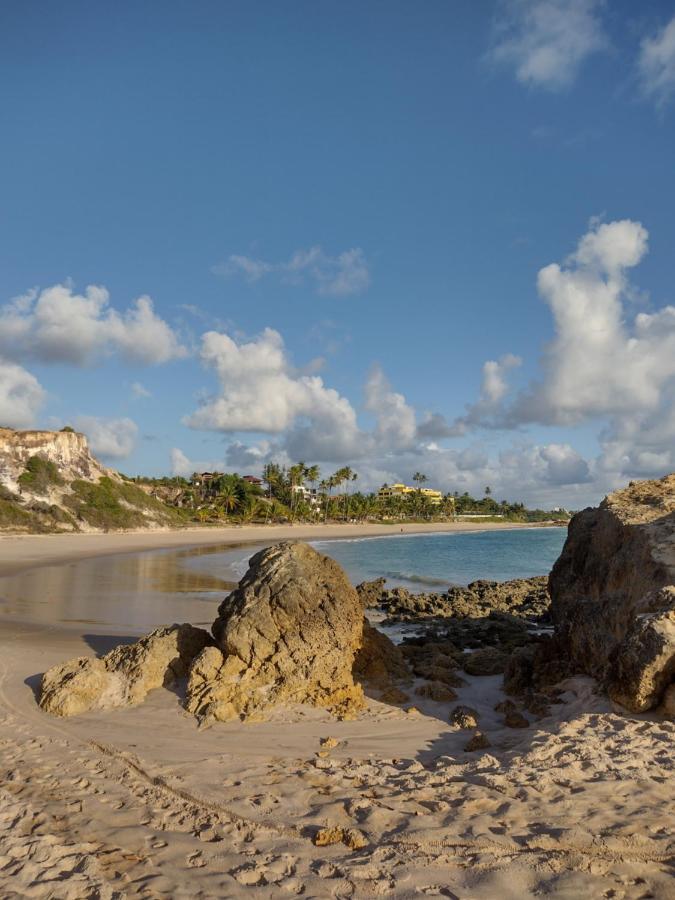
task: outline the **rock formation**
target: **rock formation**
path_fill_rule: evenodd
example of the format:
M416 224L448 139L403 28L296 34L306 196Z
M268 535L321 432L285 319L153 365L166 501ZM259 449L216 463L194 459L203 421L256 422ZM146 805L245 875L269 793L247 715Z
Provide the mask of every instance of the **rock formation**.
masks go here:
M81 657L53 667L43 674L39 704L43 710L57 716L73 716L92 710L135 705L143 701L150 689L173 684L177 679L185 676L192 661L210 641L207 631L185 624L157 630L133 644L119 646L101 658Z
M363 622L362 644L355 656L353 668L353 676L359 680L382 690L390 687L397 682L411 683L411 673L405 658L400 648L391 641L386 635L370 625L365 618Z
M277 703L304 703L327 708L342 718L353 716L364 704L362 688L354 683L352 669L355 654L362 641L363 611L358 595L337 563L302 542L285 542L261 551L251 558L248 571L238 586L221 605L212 629L221 658L212 650L197 659L190 676L187 705L203 721L263 717Z
M494 613L507 613L522 619L529 619L544 622L549 621L549 599L546 576L500 582L480 580L471 583L466 587L451 587L444 593L412 593L404 588L381 590L378 603L376 599L379 582L368 582L359 586L359 591L370 606L380 605L390 618L410 622L433 618L482 618Z
M675 474L659 480L634 483L608 496L599 507L586 509L572 519L564 548L550 575L549 584L557 639L574 669L597 677L606 684L610 696L633 711L643 711L656 706L675 674Z
M96 460L90 452L86 438L83 434L72 431L18 431L7 428L0 428L0 482L16 493L20 490L19 480L29 459L34 456L40 456L56 465L62 478L66 480L79 479L96 480L100 477L114 474Z

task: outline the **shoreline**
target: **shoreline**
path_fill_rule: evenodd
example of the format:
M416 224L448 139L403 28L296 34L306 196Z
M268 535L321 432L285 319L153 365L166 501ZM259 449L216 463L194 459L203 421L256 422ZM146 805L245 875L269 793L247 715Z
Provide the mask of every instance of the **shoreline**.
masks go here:
M87 558L186 547L220 545L234 549L241 546L271 543L287 539L318 540L411 535L429 533L461 533L553 527L547 523L483 523L453 522L449 523L419 523L404 525L365 524L361 523L234 526L211 528L198 527L179 530L113 532L105 533L31 534L0 534L0 576L13 575L38 567L63 564Z

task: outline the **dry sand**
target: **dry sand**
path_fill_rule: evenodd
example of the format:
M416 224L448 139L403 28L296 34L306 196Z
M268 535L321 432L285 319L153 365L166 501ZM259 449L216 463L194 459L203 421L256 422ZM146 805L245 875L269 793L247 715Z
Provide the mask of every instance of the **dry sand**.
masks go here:
M219 725L201 732L181 707L178 693L160 688L140 707L61 720L42 714L34 701L40 673L59 660L106 649L120 638L100 634L97 639L60 628L4 623L0 641L0 897L160 897L164 898L437 896L499 900L551 895L568 898L670 898L675 897L674 722L614 712L589 679L570 679L562 703L551 707L552 714L521 730L505 729L492 707L501 697L501 676L468 678L458 700L477 709L491 748L467 754L462 750L471 734L448 725L450 705L418 700L416 714L372 700L359 721L337 723L318 710L288 709L270 723ZM366 845L354 851L341 843L319 847L313 841L324 826L359 829ZM334 737L335 748L322 750L321 738Z

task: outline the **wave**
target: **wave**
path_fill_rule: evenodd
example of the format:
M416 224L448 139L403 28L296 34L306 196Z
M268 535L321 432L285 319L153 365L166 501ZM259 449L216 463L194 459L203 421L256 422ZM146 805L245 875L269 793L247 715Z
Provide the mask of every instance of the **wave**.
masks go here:
M448 587L450 583L450 579L444 578L437 578L411 573L392 571L384 571L383 577L405 581L417 584L423 584L431 586L439 586Z

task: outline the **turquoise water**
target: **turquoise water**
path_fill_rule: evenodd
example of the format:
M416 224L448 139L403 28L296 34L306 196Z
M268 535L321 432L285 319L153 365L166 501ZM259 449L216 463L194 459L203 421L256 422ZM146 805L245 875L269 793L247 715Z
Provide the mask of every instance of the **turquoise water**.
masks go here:
M463 585L477 579L501 580L547 574L560 553L568 530L564 528L541 528L463 533L448 533L390 536L375 538L317 541L312 543L317 549L337 560L345 569L354 583L383 576L387 578L389 587L403 586L416 591L442 590L452 584Z

